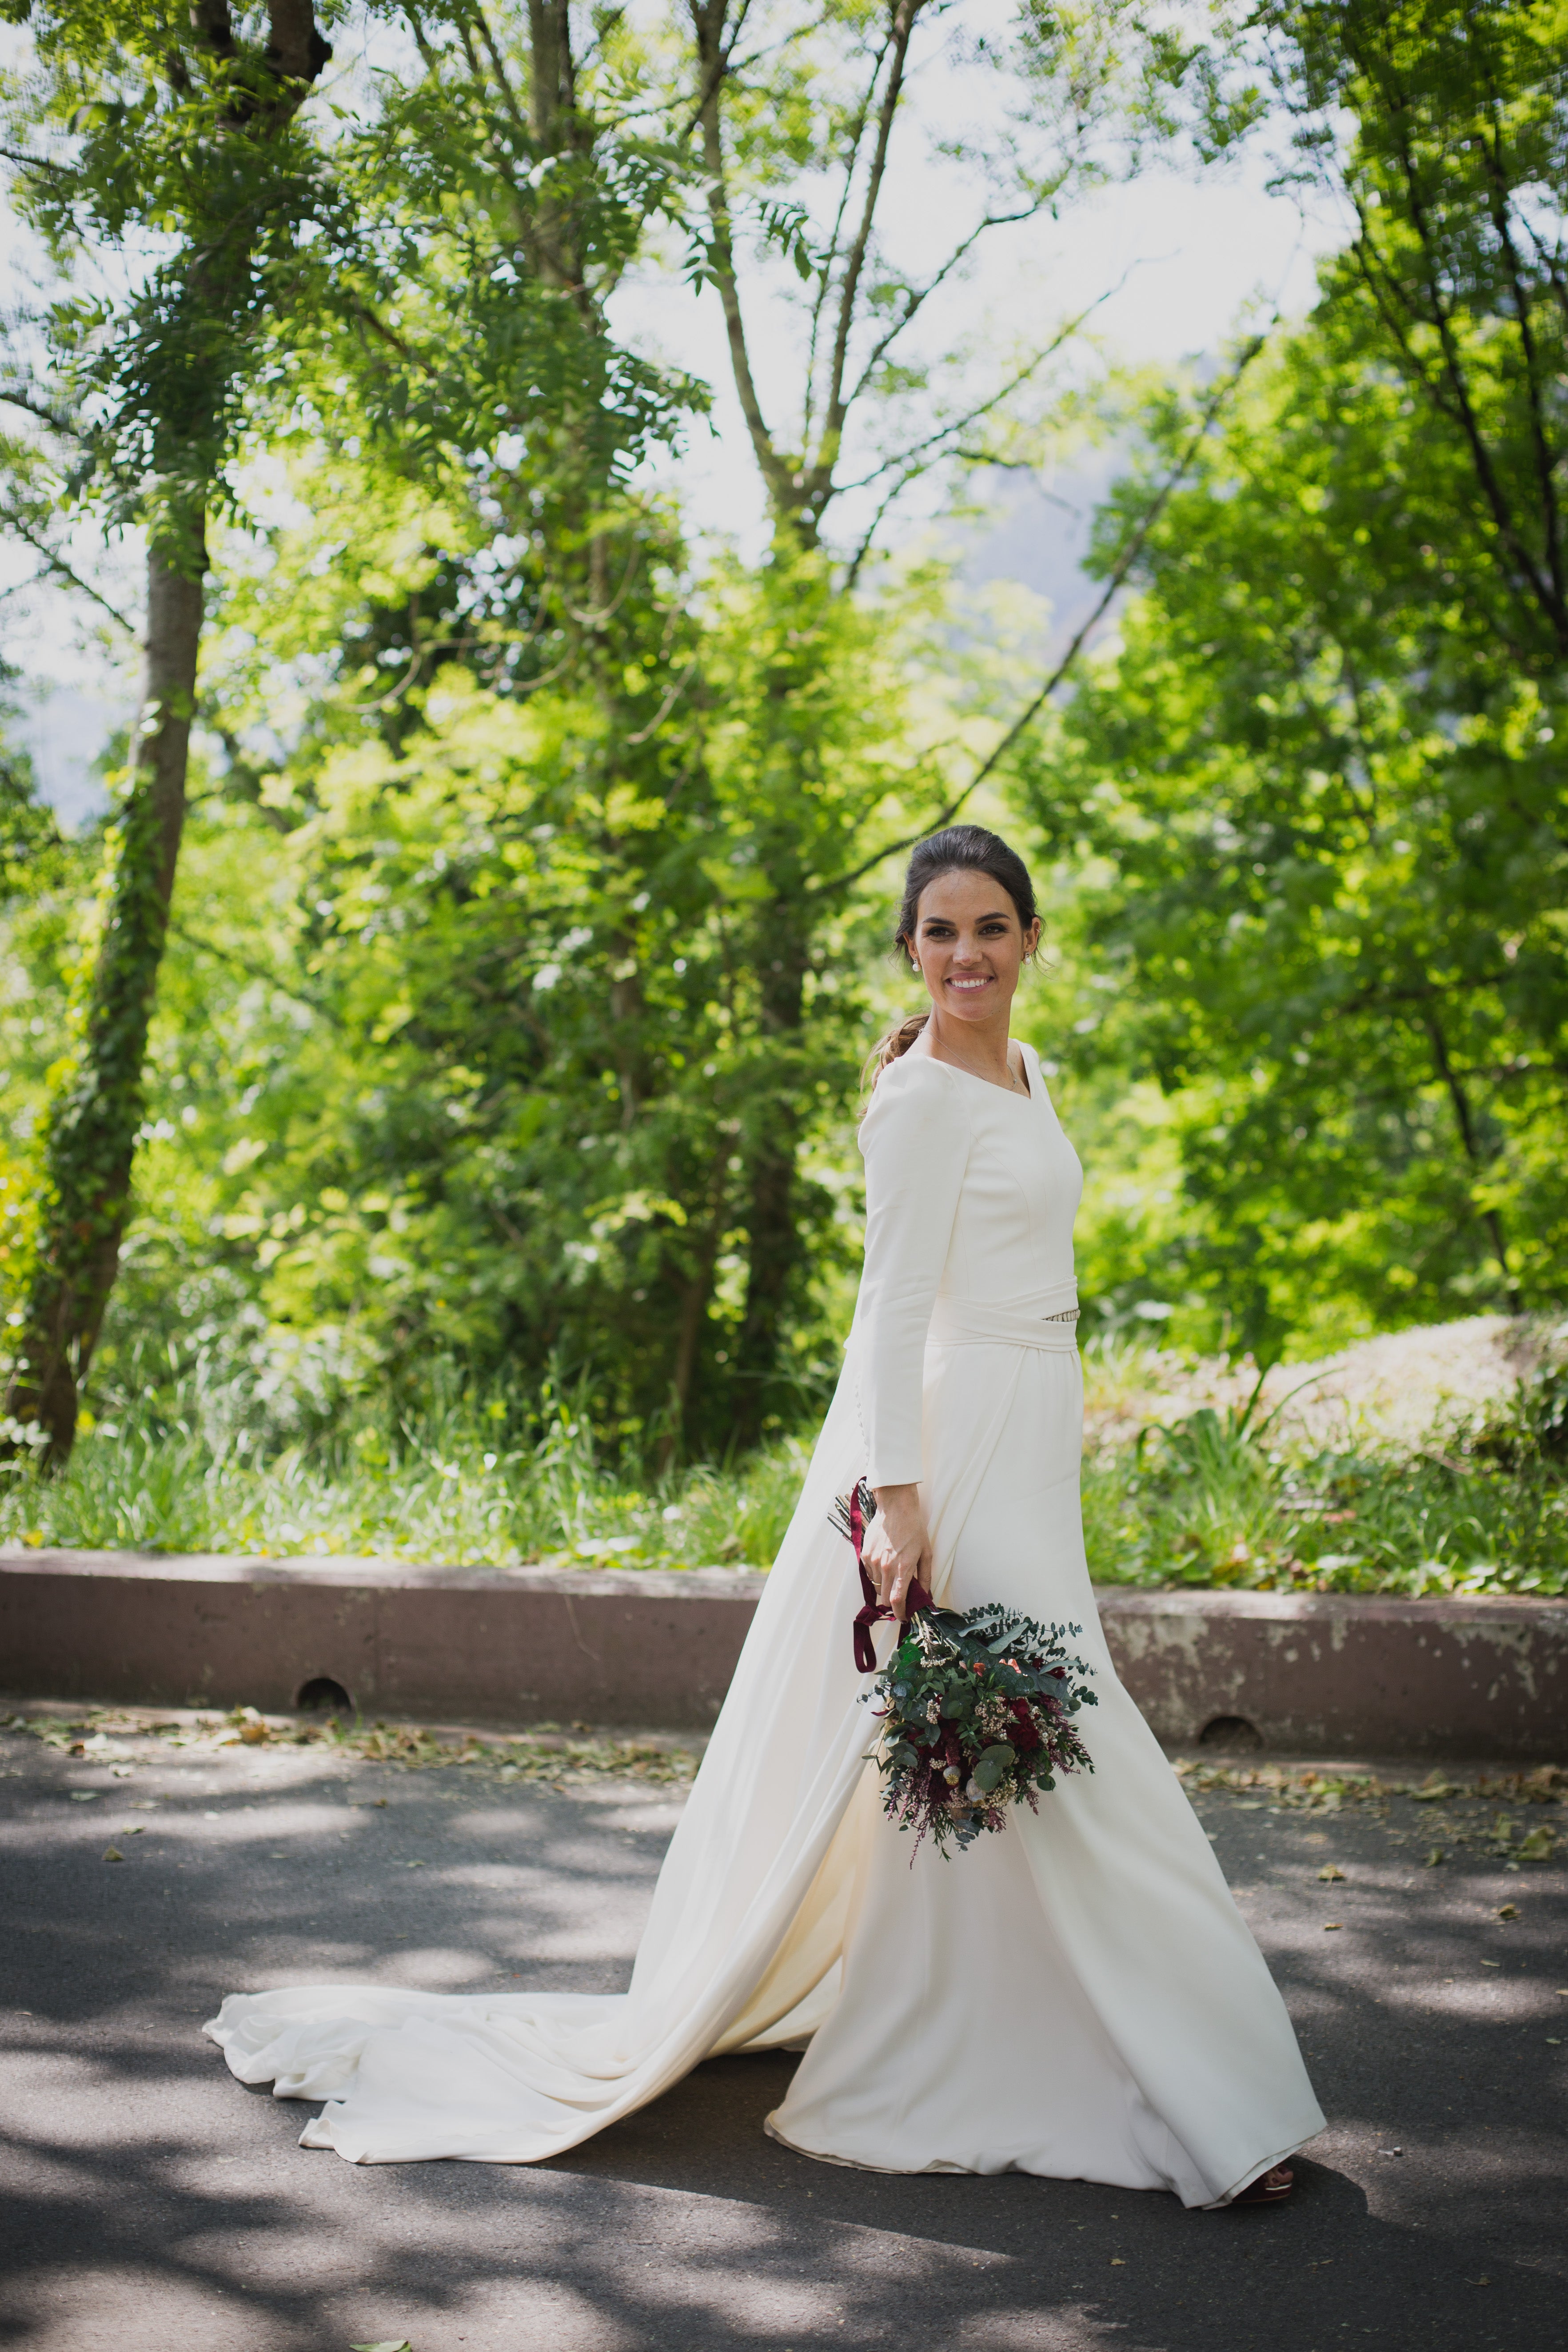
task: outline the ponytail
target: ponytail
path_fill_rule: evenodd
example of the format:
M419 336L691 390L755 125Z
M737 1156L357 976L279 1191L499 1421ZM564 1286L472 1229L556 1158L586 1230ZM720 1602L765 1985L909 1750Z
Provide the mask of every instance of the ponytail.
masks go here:
M930 1017L929 1007L908 1017L883 1037L872 1050L862 1074L862 1084L868 1092L871 1089L883 1070L891 1063L907 1053L921 1034Z

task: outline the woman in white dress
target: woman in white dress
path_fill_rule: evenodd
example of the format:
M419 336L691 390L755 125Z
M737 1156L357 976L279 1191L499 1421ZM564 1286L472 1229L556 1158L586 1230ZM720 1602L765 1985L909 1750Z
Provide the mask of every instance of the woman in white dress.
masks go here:
M208 2028L241 2079L329 2104L302 2137L355 2160L541 2160L582 2141L720 2052L805 2044L805 2054L769 2132L807 2156L891 2171L1025 2171L1176 2193L1188 2207L1279 2199L1292 2185L1284 2159L1323 2126L1283 2004L1173 1772L1113 1673L1088 1581L1079 1502L1081 1406L1071 1234L1082 1178L1031 1049L1008 1042L1008 1008L1039 929L1026 869L995 835L963 825L921 844L911 863L899 938L924 981L931 1008L889 1040L861 1136L868 1202L865 1268L842 1381L689 1801L667 1857L626 1995L447 1996L329 1984L230 1997ZM834 1498L864 1474L879 1497L865 1561L897 1613L915 1576L954 1609L992 1601L1083 1629L1073 1645L1093 1667L1099 1705L1080 1720L1095 1765L949 1859L883 1818L849 1629L860 1596L853 1556L828 1519Z

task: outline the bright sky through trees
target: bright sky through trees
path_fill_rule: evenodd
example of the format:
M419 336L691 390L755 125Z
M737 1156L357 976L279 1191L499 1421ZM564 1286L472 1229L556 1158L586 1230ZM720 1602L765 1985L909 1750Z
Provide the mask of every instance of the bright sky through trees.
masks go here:
M1298 315L1312 301L1316 257L1341 241L1343 223L1269 189L1271 134L1265 129L1237 160L1202 173L1162 163L1075 205L1062 222L1033 222L984 242L941 315L942 333L972 346L975 377L995 347L1102 301L1078 361L1087 374L1107 362L1166 364L1215 352L1253 310ZM45 795L72 821L100 800L89 771L107 732L128 717L136 694L137 651L103 633L101 613L47 582L20 590L37 569L26 549L10 541L0 544L0 650L26 673L24 734ZM697 542L729 541L753 556L765 526L763 501L731 379L717 293L685 284L676 241L667 238L664 261L641 265L612 299L612 326L631 345L705 378L715 393L711 424L692 426L683 453L651 464L647 475L673 490ZM979 578L1015 577L1057 604L1058 625L1070 626L1076 597L1091 593L1076 571L1090 507L1108 478L1107 460L1082 451L1050 479L994 476L994 521L966 526L971 571ZM943 35L934 37L914 95L925 157L911 144L894 149L889 217L900 258L914 267L948 236L963 184L956 170L928 152L986 96L981 78L943 70ZM784 262L751 272L749 323L764 393L788 380L800 333L793 274ZM140 563L134 547L106 548L90 526L79 533L76 551L83 574L133 615ZM0 196L0 300L10 305L28 274L30 241ZM351 26L337 26L330 91L342 104L363 87L373 55ZM0 27L0 62L19 58L26 35ZM907 533L930 520L916 499L903 527Z

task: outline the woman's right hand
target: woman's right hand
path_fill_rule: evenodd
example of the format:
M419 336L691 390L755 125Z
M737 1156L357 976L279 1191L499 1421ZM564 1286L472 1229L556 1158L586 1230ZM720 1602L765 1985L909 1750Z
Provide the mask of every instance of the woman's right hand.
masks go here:
M875 1584L879 1602L901 1621L906 1615L908 1589L917 1578L929 1588L932 1566L931 1548L918 1484L876 1488L877 1514L867 1532L862 1549L863 1565Z

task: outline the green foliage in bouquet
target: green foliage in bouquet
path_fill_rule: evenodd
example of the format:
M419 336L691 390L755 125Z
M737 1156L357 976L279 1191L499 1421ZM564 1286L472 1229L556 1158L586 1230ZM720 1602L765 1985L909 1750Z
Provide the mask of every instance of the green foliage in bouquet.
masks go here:
M1047 1626L994 1603L963 1612L931 1607L912 1617L866 1699L879 1699L883 1735L874 1756L882 1776L884 1811L901 1828L915 1828L916 1848L929 1832L940 1853L967 1847L980 1832L1004 1830L1009 1805L1022 1801L1037 1811L1037 1791L1054 1790L1058 1775L1094 1767L1071 1717L1098 1698L1084 1678L1093 1670L1067 1653L1063 1637L1080 1635L1079 1625Z

